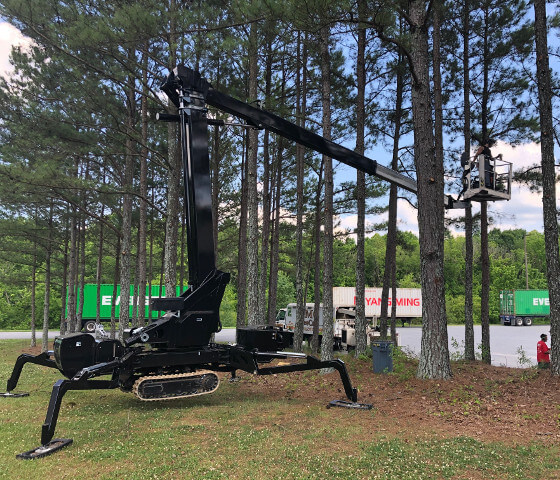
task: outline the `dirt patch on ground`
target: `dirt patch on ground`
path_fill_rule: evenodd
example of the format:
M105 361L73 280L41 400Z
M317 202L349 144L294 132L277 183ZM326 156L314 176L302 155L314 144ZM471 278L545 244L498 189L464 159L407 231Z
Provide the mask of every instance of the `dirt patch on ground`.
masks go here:
M436 434L442 436L466 436L486 441L496 441L516 445L538 442L560 444L560 379L551 375L549 371L495 367L479 363L453 363L453 377L449 380L420 380L414 377L416 366L413 361L408 362L399 373L375 374L368 362L349 359L347 363L353 383L359 388L359 401L373 404L375 411L374 421L376 430L391 436L402 436L405 431L408 438L418 438ZM324 375L313 372L297 372L285 375L253 377L241 386L249 396L254 389L271 398L293 400L307 404L324 404L333 399L344 399L344 391L337 372Z

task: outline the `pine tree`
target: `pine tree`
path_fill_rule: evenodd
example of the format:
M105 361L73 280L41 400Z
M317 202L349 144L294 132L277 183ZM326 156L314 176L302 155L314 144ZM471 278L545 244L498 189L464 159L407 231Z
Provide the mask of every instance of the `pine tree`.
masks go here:
M324 221L323 268L323 323L321 349L321 360L329 360L333 358L333 344L334 340L333 323L330 319L334 318L333 299L333 224L333 181L332 158L323 155L324 175L325 180ZM330 57L329 53L330 31L329 26L323 26L319 33L321 76L322 120L323 138L331 140L331 98Z
M546 0L534 0L537 79L539 98L539 105L541 136L541 155L543 187L543 206L544 228L546 250L547 276L550 304L551 338L552 349L557 348L560 343L560 298L559 294L560 270L560 264L558 242L558 228L556 194L556 173L554 155L554 149L552 107L552 94L549 61L547 31ZM560 358L552 354L551 365L553 374L560 375Z
M423 305L423 325L420 362L418 368L418 376L422 378L447 378L451 376L451 369L449 359L443 271L444 210L443 205L443 165L436 160L430 96L428 49L427 33L430 10L425 1L409 1L409 24L411 32L411 45L410 58L413 80L412 99L414 130L414 151L418 190L418 221L419 225L422 285Z
M356 256L356 316L355 320L356 342L355 356L359 356L365 352L367 347L365 307L365 239L366 181L364 172L358 170L356 180L357 221L356 236L357 234ZM366 53L366 27L362 24L358 24L357 41L356 75L357 83L356 108L356 151L364 156L365 150L365 107L366 73L365 57ZM357 6L359 19L365 18L365 1L359 0Z
M475 66L472 71L471 91L480 107L475 109L473 119L479 129L478 139L481 145L493 138L517 142L525 138L531 138L535 123L529 108L530 101L526 96L528 82L521 65L530 51L526 43L530 40L530 29L522 21L528 8L523 0L511 0L507 2L497 2L493 0L487 0L480 5L472 22L472 30L476 35L472 49L475 59ZM482 273L481 296L482 358L487 364L491 362L489 317L490 261L488 250L488 203L482 200L481 205L481 267ZM506 59L514 59L517 61L505 63Z

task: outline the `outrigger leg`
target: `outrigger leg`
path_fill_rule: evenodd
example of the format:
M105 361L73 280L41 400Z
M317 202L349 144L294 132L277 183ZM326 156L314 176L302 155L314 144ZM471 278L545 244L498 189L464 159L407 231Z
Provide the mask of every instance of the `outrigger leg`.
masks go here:
M23 367L27 363L31 363L49 367L52 368L57 368L55 361L51 357L53 352L44 352L38 355L22 354L18 357L14 366L11 377L7 380L7 391L4 393L0 393L0 397L21 397L28 396L30 393L11 393L16 387L20 377Z
M344 362L340 359L328 360L323 361L311 356L303 354L283 352L279 352L274 354L266 353L262 353L262 356L282 358L305 358L307 363L300 363L261 368L257 368L257 375L267 375L300 371L334 368L339 372L341 380L343 384L348 401L340 400L333 400L326 407L336 406L341 407L363 409L372 409L372 404L357 403L357 389L353 387ZM261 354L257 353L257 358Z
M61 379L54 384L44 424L42 425L41 446L35 448L17 455L16 458L21 459L34 459L43 457L51 454L71 444L74 440L61 438L53 439L62 399L66 392L70 390L114 389L118 387L118 383L114 377L112 380L89 380L79 373L72 380Z

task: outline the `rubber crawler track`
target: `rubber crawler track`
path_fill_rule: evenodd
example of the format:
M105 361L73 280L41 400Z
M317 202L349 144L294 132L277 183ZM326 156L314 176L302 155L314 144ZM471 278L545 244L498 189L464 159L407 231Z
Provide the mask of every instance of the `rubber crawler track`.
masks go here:
M207 370L199 370L194 372L178 374L145 376L138 379L133 386L132 393L138 398L143 401L154 401L169 400L193 397L212 393L217 390L219 383L219 378L214 371ZM141 384L146 381L163 380L177 378L200 377L207 374L214 375L217 380L215 388L211 390L203 392L191 394L185 393L187 394L181 395L165 396L157 398L144 398L140 395L139 390Z

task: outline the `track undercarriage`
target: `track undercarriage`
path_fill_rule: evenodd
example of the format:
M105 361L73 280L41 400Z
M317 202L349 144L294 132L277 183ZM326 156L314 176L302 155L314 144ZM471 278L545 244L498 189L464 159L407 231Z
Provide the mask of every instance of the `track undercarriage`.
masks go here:
M201 370L194 372L181 374L161 375L146 376L138 379L134 384L132 391L135 396L141 400L148 401L170 400L175 399L192 397L212 393L217 390L220 381L218 375L214 372L207 370Z

